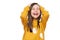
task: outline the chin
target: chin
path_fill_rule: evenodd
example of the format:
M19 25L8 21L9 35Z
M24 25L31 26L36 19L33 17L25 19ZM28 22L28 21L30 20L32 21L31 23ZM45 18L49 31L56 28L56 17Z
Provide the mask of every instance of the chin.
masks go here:
M39 17L32 17L36 19Z

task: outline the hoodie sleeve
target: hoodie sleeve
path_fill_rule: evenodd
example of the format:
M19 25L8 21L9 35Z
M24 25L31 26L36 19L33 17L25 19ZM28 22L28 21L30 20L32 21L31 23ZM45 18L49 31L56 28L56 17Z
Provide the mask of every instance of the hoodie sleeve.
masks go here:
M47 21L48 21L49 15L48 11L47 11L43 8L41 8L42 12L42 19L41 19L43 26L44 31L45 30Z
M27 18L29 7L30 6L26 6L21 14L20 18L21 18L22 23L24 27L25 30L27 28L24 26L27 26Z
M45 31L47 20L48 22L49 15L47 11L43 12L45 13L42 13L43 17L42 15L42 23Z

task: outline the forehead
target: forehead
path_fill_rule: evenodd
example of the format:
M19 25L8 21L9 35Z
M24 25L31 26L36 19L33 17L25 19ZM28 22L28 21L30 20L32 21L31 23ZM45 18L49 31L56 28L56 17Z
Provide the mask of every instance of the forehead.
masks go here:
M31 8L39 8L40 6L36 4Z

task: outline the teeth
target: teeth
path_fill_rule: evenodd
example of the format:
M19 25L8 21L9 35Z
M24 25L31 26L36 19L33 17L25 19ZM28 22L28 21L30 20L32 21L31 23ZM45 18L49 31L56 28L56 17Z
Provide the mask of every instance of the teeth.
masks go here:
M38 15L38 13L34 13L34 15Z

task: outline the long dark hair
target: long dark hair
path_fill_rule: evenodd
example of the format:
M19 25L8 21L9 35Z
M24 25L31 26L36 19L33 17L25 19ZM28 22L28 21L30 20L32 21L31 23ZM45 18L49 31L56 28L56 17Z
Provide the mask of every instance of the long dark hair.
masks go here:
M31 12L32 8L34 5L38 5L40 7L38 3L32 3L30 6L30 10L28 12L28 26L30 30L31 33L32 31L32 30L33 24L32 26L33 17L31 16ZM39 25L39 21L41 18L41 11L40 9L40 14L38 18L37 17L38 22L37 20L38 24L37 22L39 28L40 26Z

